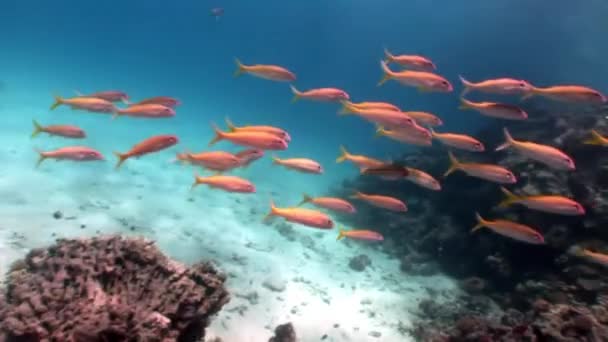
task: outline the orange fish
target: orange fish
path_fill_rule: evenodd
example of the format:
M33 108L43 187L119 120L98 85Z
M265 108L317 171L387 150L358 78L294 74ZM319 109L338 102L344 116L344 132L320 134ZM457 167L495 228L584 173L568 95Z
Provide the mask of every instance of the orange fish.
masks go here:
M604 266L608 266L608 255L603 253L593 252L587 249L584 249L576 245L569 248L568 252L573 255L586 259L591 262Z
M432 146L432 141L430 134L428 137L420 135L412 134L411 132L393 129L387 130L383 127L379 126L376 131L376 136L384 136L397 141L404 143L416 145L421 146Z
M283 166L287 168L305 173L322 174L323 170L322 166L317 162L313 160L304 158L300 158L280 159L273 155L272 159L274 164Z
M385 47L384 51L386 59L386 63L394 62L406 68L411 68L424 71L431 71L436 70L435 64L429 59L425 57L417 55L392 55Z
M405 167L397 164L391 163L385 163L384 165L377 167L361 168L361 174L366 175L372 175L379 176L385 179L392 180L396 180L407 177L409 174L409 170Z
M470 109L476 111L481 114L486 116L510 120L525 120L528 118L528 114L523 110L516 106L507 104L491 102L474 102L461 98L461 104L459 107L460 110L468 110Z
M351 154L346 150L344 146L340 146L341 155L336 159L336 163L341 163L345 161L349 161L357 165L360 169L372 167L380 167L385 164L384 162L376 159L361 155L355 155Z
M549 146L526 141L518 141L512 138L508 130L505 127L503 130L506 142L496 148L496 152L511 147L513 147L520 153L526 157L545 164L553 168L561 170L568 170L572 171L575 170L575 164L571 157L570 157L563 152L556 148Z
M598 91L588 87L576 85L559 85L545 88L540 88L534 87L523 97L526 99L536 95L544 97L555 101L564 102L583 102L601 104L607 102L607 98L603 94Z
M369 230L351 230L347 231L340 228L339 233L337 240L338 241L345 237L352 239L358 240L375 241L383 241L384 239L381 233Z
M195 174L195 180L191 188L192 189L201 184L205 184L212 188L221 189L229 192L244 193L252 193L256 192L255 186L249 181L240 177L223 175L216 175L204 177Z
M529 82L510 78L505 78L491 79L475 83L467 81L463 76L459 76L460 80L465 87L460 96L462 97L471 91L477 91L490 94L521 95L525 94L531 91L533 87Z
M350 105L349 102L342 101L343 106L339 114L342 115L354 114L363 118L375 124L392 127L406 127L415 125L415 121L403 112L391 110L374 108L370 109L363 109Z
M603 147L608 146L608 138L604 137L596 131L592 129L591 133L592 137L589 139L582 142L585 144L592 145L605 146Z
M545 244L544 237L538 231L528 226L514 222L505 220L501 220L489 221L484 219L476 212L476 219L478 223L472 228L471 232L474 232L482 228L486 227L499 234L516 240L532 244Z
M442 120L438 117L431 113L418 111L406 111L404 113L413 119L419 124L421 125L432 126L440 126L443 124Z
M408 70L397 72L390 70L385 62L381 61L381 67L384 73L383 77L378 84L378 87L387 81L393 79L404 85L418 88L421 92L428 92L432 91L437 92L451 92L453 89L452 85L443 77L433 73L422 71L410 71Z
M222 172L230 170L235 168L241 166L241 160L235 155L231 153L223 151L206 151L208 152L195 153L197 154L189 153L185 153L185 159L189 162L194 165L198 165L204 168L215 171Z
M432 137L440 141L446 145L456 148L468 151L477 152L482 152L485 150L484 146L481 142L474 138L467 135L450 133L437 133L432 129L430 130Z
M114 154L118 157L118 161L115 167L117 169L128 159L132 157L137 157L162 150L168 148L177 144L179 140L177 136L173 135L159 135L148 138L132 147L128 152L124 153L114 152Z
M236 59L237 69L234 76L237 77L244 73L247 73L260 78L274 81L287 82L292 82L296 80L296 75L285 68L279 66L273 65L250 65L250 66L242 64L238 59Z
M216 125L212 125L215 132L215 137L210 141L209 146L213 145L219 141L224 140L228 140L235 144L248 147L266 150L284 150L288 148L288 143L280 137L274 134L261 131L246 131L224 132L219 129Z
M397 111L401 111L398 107L392 104L384 102L365 102L355 103L348 101L346 101L349 106L353 106L358 108L361 109L381 109Z
M285 208L277 208L272 200L270 202L271 209L264 219L266 220L272 216L278 216L283 218L290 222L301 224L312 227L324 229L329 229L333 228L334 224L330 217L322 212L308 209L295 207Z
M291 90L293 94L292 103L296 102L300 99L306 99L315 101L328 102L344 101L350 99L349 95L344 91L340 89L334 88L320 88L307 90L302 92L297 89L292 85L290 85Z
M120 116L140 117L145 118L162 118L171 117L175 116L176 112L173 108L168 107L158 104L135 104L123 109L119 109L114 113L113 118Z
M392 211L401 212L405 212L408 210L406 204L402 201L396 198L387 196L366 194L359 192L357 192L350 198L363 200L371 205L381 208L387 209Z
M230 119L226 118L225 120L230 132L242 132L246 131L263 132L275 135L279 137L289 143L291 140L291 138L287 131L277 127L271 126L260 125L250 126L245 126L237 127L232 123Z
M441 187L440 183L433 177L429 174L423 171L416 169L407 167L408 174L405 179L425 188L435 191L440 191Z
M50 110L54 110L61 105L66 105L70 106L72 110L78 109L87 111L91 112L108 113L115 113L118 109L113 103L106 100L94 97L78 97L66 99L55 95L55 101L51 106Z
M86 136L85 132L80 128L75 126L65 125L56 125L42 126L35 120L33 120L34 130L31 135L32 139L42 132L46 133L53 136L59 136L69 138L85 138Z
M335 211L339 212L352 214L356 212L355 208L352 204L345 200L339 198L329 197L318 197L314 198L306 194L303 194L303 200L297 205L300 206L306 203L311 203L316 206Z
M506 199L499 203L498 207L507 207L516 204L520 204L528 208L545 212L564 215L576 216L585 214L585 210L583 206L577 202L568 198L562 196L550 195L522 196L516 195L505 188L501 186L501 191L506 195Z
M469 163L462 163L455 158L453 154L449 151L449 157L451 164L448 170L445 172L444 177L446 177L455 171L460 170L466 173L467 175L501 184L513 184L518 181L511 171L501 166L491 164Z
M35 150L40 155L36 165L37 168L45 159L67 160L76 161L93 161L104 160L103 155L99 152L91 148L82 146L71 146L61 148L51 151L47 151Z

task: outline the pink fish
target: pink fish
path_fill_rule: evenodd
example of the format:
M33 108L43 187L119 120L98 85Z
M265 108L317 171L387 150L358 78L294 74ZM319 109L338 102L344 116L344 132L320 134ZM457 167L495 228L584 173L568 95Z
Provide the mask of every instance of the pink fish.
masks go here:
M293 170L299 171L304 173L321 174L323 173L323 169L321 165L317 162L313 160L304 158L300 158L280 159L276 157L272 158L274 164L280 165Z
M391 79L395 80L404 85L418 88L420 91L429 92L449 92L453 91L452 84L443 77L433 73L421 71L414 71L406 70L398 72L395 72L389 69L386 62L382 61L380 63L384 74L378 85L379 86Z
M70 106L73 110L77 109L91 112L106 113L114 113L118 110L113 103L106 100L94 97L78 97L66 99L55 95L55 101L51 106L50 110L54 110L61 105L65 105Z
M254 184L247 180L236 176L216 175L204 177L195 174L195 180L191 188L192 189L201 184L205 184L212 188L220 189L224 190L228 192L241 193L255 193L256 189Z
M245 73L250 74L256 77L268 80L276 81L281 82L292 82L296 80L296 75L290 71L283 67L275 65L245 65L241 63L238 59L236 59L237 69L233 76L237 77Z
M357 192L350 198L363 200L371 205L381 208L387 209L392 211L401 212L406 212L407 208L406 204L402 201L396 198L388 196L378 195L365 194L360 192Z
M470 109L476 111L481 114L486 116L510 120L525 120L528 118L528 114L522 109L516 106L508 104L491 102L477 102L469 101L463 98L460 98L461 104L459 107L460 110L468 110Z
M158 97L154 97L142 100L135 104L133 105L154 104L161 105L167 107L173 108L181 104L180 100L171 97L165 96L156 96Z
M52 136L60 136L68 138L77 138L75 139L85 138L86 136L85 132L80 128L75 126L67 125L54 125L42 126L35 120L33 120L34 127L34 131L31 136L33 138L42 132L46 133Z
M386 63L394 62L406 68L410 68L419 70L424 71L431 71L436 70L435 64L429 59L425 57L417 55L394 55L390 53L388 49L385 48L384 51L386 58Z
M46 151L36 150L39 154L39 158L37 162L36 167L38 167L43 161L47 159L65 160L80 161L78 162L104 160L103 155L98 151L88 147L80 146L70 146L61 148L51 151Z
M274 134L263 131L245 131L223 132L216 125L212 125L215 132L215 137L210 141L209 146L213 145L219 141L224 140L228 140L235 144L248 147L266 150L284 150L288 148L288 143L280 137Z
M511 171L498 165L491 164L469 163L463 163L456 159L454 155L449 151L450 166L448 170L444 173L444 177L446 177L458 169L470 176L482 179L501 184L513 184L517 182L517 179Z
M194 165L198 165L202 167L210 170L222 172L230 170L240 166L242 161L235 155L231 153L223 151L208 151L194 154L192 153L185 153L178 155L178 159L180 159L189 162Z
M236 156L240 161L240 167L246 168L248 166L255 161L259 159L264 156L265 152L261 149L249 148L251 149L246 149L239 152L235 154Z
M120 116L127 116L145 118L163 118L172 117L176 114L174 109L162 105L156 104L136 104L128 107L124 109L118 109L114 114L113 118Z
M408 144L411 144L419 146L432 146L432 140L430 136L428 137L414 133L417 131L411 131L399 129L399 130L392 129L388 130L382 127L378 127L376 131L376 136L384 136L397 141Z
M485 149L484 145L476 139L467 135L462 134L446 133L438 133L431 129L432 137L440 141L445 145L464 150L474 152L483 152Z
M406 176L406 180L410 181L422 187L435 191L440 191L441 187L440 183L433 177L429 174L423 171L417 169L411 168L407 168L409 174Z
M266 215L265 220L273 216L277 216L282 217L288 221L312 227L323 229L329 229L333 228L334 224L331 218L326 214L319 211L296 207L284 208L277 208L271 199L270 205L271 209L269 213Z
M352 214L356 212L355 207L349 202L339 198L329 197L318 197L314 198L304 193L303 200L297 205L300 206L306 203L311 203L316 206L320 207L334 211L339 212Z
M298 101L300 99L306 99L315 101L328 102L346 101L350 99L349 95L344 91L340 89L334 88L325 88L311 89L303 92L298 90L293 85L289 85L294 96L291 103Z
M465 87L461 93L461 97L465 96L468 93L473 90L485 93L512 95L522 95L531 91L533 87L530 83L524 80L520 80L508 78L491 79L476 83L470 82L462 76L458 76L460 80Z
M495 149L499 151L507 148L512 147L526 157L545 164L555 169L562 170L567 170L572 171L576 169L575 164L572 158L557 148L550 146L527 141L520 141L513 139L508 130L504 127L503 131L505 138L505 142Z
M576 103L577 102L601 104L607 102L607 97L598 91L588 87L576 85L559 85L545 88L541 88L533 87L524 97L524 99L537 95L556 101Z
M129 96L125 92L114 90L110 90L108 91L102 91L89 94L85 95L79 92L80 91L75 91L79 97L90 97L102 99L111 102L122 102L127 104L129 100Z
M360 240L373 241L383 241L384 237L379 233L374 231L368 230L351 230L347 231L340 228L337 240L340 240L345 237L352 239Z

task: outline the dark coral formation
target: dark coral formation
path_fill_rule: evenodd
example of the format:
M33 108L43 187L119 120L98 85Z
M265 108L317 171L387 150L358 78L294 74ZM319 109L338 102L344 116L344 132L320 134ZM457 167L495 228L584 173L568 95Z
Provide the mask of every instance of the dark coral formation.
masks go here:
M295 331L291 323L287 323L277 326L275 329L275 336L271 337L268 342L296 342L297 339Z
M6 341L68 341L72 342L105 341L153 341L164 342L175 341L184 342L201 340L212 315L216 314L230 298L224 287L225 277L217 272L211 264L202 263L187 267L168 258L150 241L113 236L109 237L75 240L58 240L56 244L46 249L32 250L22 262L17 263L9 275L5 293L0 299L0 335L4 332Z
M574 256L567 251L574 245L608 253L608 182L608 149L584 144L590 137L590 130L595 129L604 134L608 134L605 117L608 113L607 108L580 108L572 109L560 107L545 111L538 105L526 108L531 118L523 122L494 122L473 135L482 141L490 151L503 142L502 127L506 126L517 140L535 142L554 146L572 156L576 163L576 171L572 172L553 170L544 165L533 162L512 151L477 153L455 152L462 161L484 162L506 166L518 177L518 183L508 188L513 192L526 195L557 194L575 199L585 207L586 216L562 216L535 211L519 206L500 209L496 206L504 197L498 185L467 176L458 171L446 178L441 177L449 165L446 148L439 145L393 159L398 163L426 171L442 182L442 191L436 192L421 188L406 181L387 181L371 176L361 176L354 180L344 182L343 187L337 191L340 196L348 196L355 190L389 195L408 200L409 212L405 215L387 217L387 213L373 209L356 216L343 216L343 220L357 226L377 227L385 237L384 250L402 261L401 270L411 274L423 274L421 264L437 263L443 271L461 280L462 288L471 295L489 297L498 304L504 313L514 310L529 313L539 301L548 303L552 310L579 310L585 306L598 305L600 298L608 295L608 274L601 267ZM489 219L502 218L524 223L539 230L544 235L547 246L538 246L517 242L483 230L471 235L470 230L475 224L474 214L477 210ZM453 328L464 313L439 318ZM583 315L601 326L608 323L594 311ZM571 324L564 321L560 329L567 329L566 336L572 335ZM576 341L569 337L547 337L552 341ZM537 330L529 318L526 325ZM539 314L533 321L540 322L543 316ZM506 324L514 330L517 324Z

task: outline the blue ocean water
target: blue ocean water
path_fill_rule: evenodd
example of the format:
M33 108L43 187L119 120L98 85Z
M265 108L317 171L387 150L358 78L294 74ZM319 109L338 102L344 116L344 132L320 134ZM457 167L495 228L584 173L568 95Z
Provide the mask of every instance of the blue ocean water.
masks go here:
M294 142L278 156L312 158L324 165L325 175L317 177L286 172L265 158L241 173L262 185L252 201L260 207L256 217L263 218L270 196L287 206L299 200L302 192L321 194L356 173L353 167L334 163L342 144L352 152L386 159L416 148L374 136L374 126L354 116L338 116L339 105L304 101L292 104L288 85L244 75L234 79L235 57L247 64L278 64L297 74L296 86L302 90L320 87L336 87L346 90L354 101L388 101L408 110L430 111L441 117L445 124L439 130L472 134L490 120L474 113L458 111L459 74L472 81L506 76L525 79L537 85L564 84L584 84L597 89L608 89L608 82L601 72L605 68L604 21L608 8L601 0L584 2L524 0L505 1L377 0L239 1L235 0L121 1L23 1L7 0L0 2L0 44L3 56L0 66L3 160L7 167L3 174L2 192L9 197L24 191L39 197L64 198L71 205L95 197L111 198L120 206L120 193L125 201L144 195L144 199L131 216L150 215L146 207L157 208L168 202L183 201L192 182L192 169L179 169L169 162L176 152L186 149L204 151L212 135L211 122L224 127L225 116L238 124L268 124L289 130ZM72 96L76 90L86 93L109 89L124 90L134 100L160 95L173 96L182 101L175 118L154 120L123 118L111 120L108 115L69 111L66 107L50 112L53 95ZM81 165L46 163L39 170L32 171L37 158L34 148L53 149L66 144L57 138L29 139L32 118L44 124L63 123L77 124L87 131L86 145L100 150L109 161L102 164ZM455 88L454 94L422 93L390 81L378 88L384 47L395 53L421 54L430 57L438 67L437 72L450 80ZM126 151L137 142L155 134L177 134L181 144L168 151L127 162L125 170L113 171L113 151ZM41 194L43 175L61 181L60 194ZM152 184L152 190L142 194L132 191L144 177ZM215 212L192 209L193 221L206 219ZM224 7L225 14L217 20L208 13L212 7ZM198 253L173 250L173 254L189 259L199 257ZM26 180L20 178L19 169L40 175ZM213 149L238 150L225 141ZM9 215L15 203L5 197ZM57 208L35 208L43 213ZM221 204L222 212L234 210Z

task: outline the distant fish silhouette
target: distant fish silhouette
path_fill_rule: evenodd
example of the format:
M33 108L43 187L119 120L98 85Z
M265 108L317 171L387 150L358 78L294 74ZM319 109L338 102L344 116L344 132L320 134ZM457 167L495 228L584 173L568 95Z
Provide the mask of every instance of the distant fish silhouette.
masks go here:
M225 9L217 7L219 8L212 8L210 11L210 15L216 18L216 21L219 21L220 17L223 16L224 12L224 10Z

